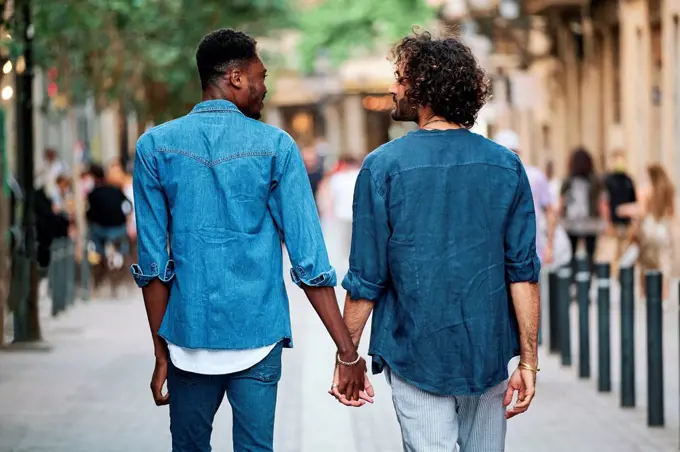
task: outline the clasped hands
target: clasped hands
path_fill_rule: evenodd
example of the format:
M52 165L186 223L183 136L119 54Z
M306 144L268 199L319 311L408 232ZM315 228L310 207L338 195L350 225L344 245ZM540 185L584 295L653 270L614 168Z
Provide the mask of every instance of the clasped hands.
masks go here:
M330 389L329 394L333 396L341 403L347 406L358 407L362 406L367 403L373 403L374 391L367 375L366 361L362 358L358 358L357 362L352 364L342 363L337 360L333 377L333 381Z

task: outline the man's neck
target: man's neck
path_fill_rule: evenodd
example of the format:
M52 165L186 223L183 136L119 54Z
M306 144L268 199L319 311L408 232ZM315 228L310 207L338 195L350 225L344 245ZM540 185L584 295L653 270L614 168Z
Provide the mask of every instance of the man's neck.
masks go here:
M235 103L235 99L232 93L215 86L212 86L203 91L202 97L202 101L219 100L226 100Z
M429 130L444 130L461 129L460 125L453 122L447 121L444 117L434 114L430 108L421 108L418 112L418 127Z

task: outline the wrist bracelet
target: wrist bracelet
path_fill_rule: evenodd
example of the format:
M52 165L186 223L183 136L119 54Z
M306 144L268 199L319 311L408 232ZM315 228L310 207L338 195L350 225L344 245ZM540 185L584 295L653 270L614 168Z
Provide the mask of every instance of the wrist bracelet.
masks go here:
M357 364L361 359L361 355L357 352L357 357L355 360L350 362L346 362L340 359L339 354L338 352L336 355L336 361L340 364L346 366L353 366Z
M520 362L518 365L519 368L521 368L537 373L541 370L537 367L535 368L523 362Z

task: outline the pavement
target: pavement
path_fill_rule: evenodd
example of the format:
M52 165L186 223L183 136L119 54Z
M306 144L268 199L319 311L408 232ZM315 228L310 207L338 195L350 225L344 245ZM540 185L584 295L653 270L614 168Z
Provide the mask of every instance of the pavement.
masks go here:
M0 452L158 452L170 450L167 407L155 408L148 387L153 364L153 353L140 292L133 291L120 300L102 299L79 303L55 319L43 317L43 335L51 347L50 351L0 351ZM613 394L598 394L595 387L596 353L592 353L593 378L584 381L577 378L577 344L574 326L574 368L561 368L558 358L540 350L541 369L536 399L527 413L508 422L507 450L511 452L567 451L628 452L677 451L679 443L678 346L678 309L669 305L664 317L666 428L646 427L645 336L643 310L638 308L637 337L638 409L619 409L618 382L618 317L616 304L612 312ZM357 409L343 407L327 395L333 364L333 344L301 290L290 284L289 291L296 348L284 351L284 368L279 390L275 442L276 452L402 452L399 429L394 415L389 390L381 374L372 378L376 391L376 404ZM232 451L230 408L225 402L216 417L213 438L213 451ZM592 334L592 351L596 350L596 335ZM342 275L344 265L336 266ZM345 296L338 290L339 300ZM333 257L340 252L331 250Z

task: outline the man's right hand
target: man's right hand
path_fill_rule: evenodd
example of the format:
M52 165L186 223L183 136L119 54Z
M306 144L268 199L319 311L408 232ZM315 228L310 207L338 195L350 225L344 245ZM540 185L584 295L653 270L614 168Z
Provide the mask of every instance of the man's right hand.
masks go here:
M163 387L167 380L168 368L168 360L156 358L155 365L151 381L150 386L154 400L157 406L161 406L169 404L169 393L162 394Z
M374 402L373 398L375 394L374 390L366 373L364 373L363 383L359 386L364 389L359 390L359 398L356 400L351 400L344 394L340 393L339 389L340 375L340 367L343 366L337 363L336 364L331 388L328 393L333 396L341 403L347 406L358 407L363 406L366 402L370 403Z
M506 408L512 401L514 393L517 392L518 396L517 403L506 411L506 420L527 411L534 397L535 393L536 373L532 371L518 367L513 373L508 382L508 386L503 404Z
M360 391L364 389L364 380L367 370L366 361L360 356L359 360L356 364L348 366L336 362L338 371L338 389L341 394L345 395L346 399L350 401L359 401L360 397Z

